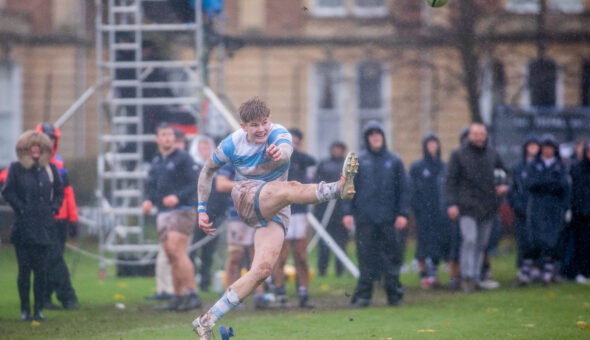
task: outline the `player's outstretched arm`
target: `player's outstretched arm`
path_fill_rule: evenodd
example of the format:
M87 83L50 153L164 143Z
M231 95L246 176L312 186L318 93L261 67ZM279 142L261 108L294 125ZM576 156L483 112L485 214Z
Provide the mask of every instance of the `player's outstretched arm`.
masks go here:
M210 158L205 164L199 176L198 185L198 220L199 226L207 235L213 236L215 229L211 228L212 224L209 220L206 207L212 188L212 184L214 173L221 167Z

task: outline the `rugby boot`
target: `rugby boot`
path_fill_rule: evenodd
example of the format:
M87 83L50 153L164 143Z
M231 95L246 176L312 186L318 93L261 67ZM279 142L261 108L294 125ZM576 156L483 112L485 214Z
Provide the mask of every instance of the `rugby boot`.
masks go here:
M344 162L342 172L341 178L340 197L348 200L353 198L355 193L354 182L354 177L358 170L358 158L354 152L349 152Z
M207 325L206 322L208 320L203 320L201 319L206 317L206 313L196 318L192 323L194 332L200 337L200 340L211 340L214 338L213 331L213 325Z

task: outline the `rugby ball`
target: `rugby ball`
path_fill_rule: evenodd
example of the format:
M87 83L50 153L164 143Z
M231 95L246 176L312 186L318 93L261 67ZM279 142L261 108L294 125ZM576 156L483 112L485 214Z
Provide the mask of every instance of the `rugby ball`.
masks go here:
M436 7L441 7L445 5L450 1L448 0L425 0L428 6L438 8Z

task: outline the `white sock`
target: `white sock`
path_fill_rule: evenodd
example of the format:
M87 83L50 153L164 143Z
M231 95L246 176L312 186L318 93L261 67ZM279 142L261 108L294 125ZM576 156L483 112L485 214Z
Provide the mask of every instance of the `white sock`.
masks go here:
M341 184L340 181L328 183L322 181L316 185L316 197L319 202L323 202L327 201L331 199L339 198L340 194L340 188Z
M238 296L232 289L228 289L220 299L216 303L213 307L211 307L207 313L203 316L202 320L207 323L207 326L212 327L221 317L241 303Z

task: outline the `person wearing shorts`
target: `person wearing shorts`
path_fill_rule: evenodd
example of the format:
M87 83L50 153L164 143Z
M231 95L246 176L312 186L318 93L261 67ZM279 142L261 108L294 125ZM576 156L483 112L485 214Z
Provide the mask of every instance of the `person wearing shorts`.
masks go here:
M195 285L194 270L192 263L187 255L186 250L196 222L196 213L194 209L197 199L196 193L198 170L190 155L174 146L175 138L173 127L166 123L161 123L156 130L156 141L160 154L155 157L150 166L147 183L147 200L143 202L142 209L145 214L149 214L154 204L158 207L157 224L157 229L161 244L171 265L172 280L174 296L166 305L155 307L159 310L188 310L197 308L202 304Z
M250 270L230 286L219 300L204 314L193 320L193 328L202 340L213 339L213 326L221 317L234 308L271 274L280 253L289 221L289 205L293 203L300 204L313 204L336 198L351 199L354 195L354 176L359 165L355 153L348 154L340 181L330 183L304 184L294 181L286 182L291 155L293 151L291 135L282 125L270 123L270 111L263 101L256 97L243 103L239 109L241 129L236 130L222 141L201 172L198 183L198 218L200 228L211 236L215 233L207 213L207 204L211 191L213 176L220 167L227 163L233 164L236 172L236 182L232 190L232 198L239 217L243 222L256 229L254 237L255 253Z
M279 258L277 265L275 267L273 275L274 290L279 307L283 308L287 306L287 298L285 286L285 278L284 267L287 261L289 251L292 245L298 284L297 290L299 301L299 307L304 308L314 308L314 306L309 300L308 290L309 286L309 268L307 258L307 219L308 205L293 204L291 207L291 220ZM307 172L308 168L316 164L315 158L301 151L303 137L303 133L297 128L293 128L289 130L292 136L292 143L294 148L291 158L288 177L288 181L297 181L302 183L306 183L310 182Z

